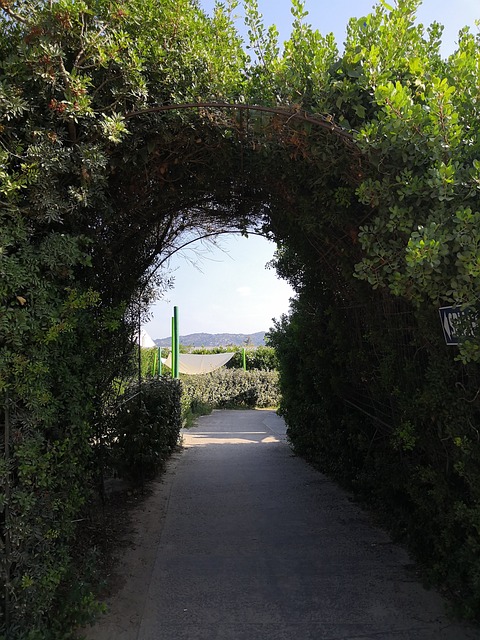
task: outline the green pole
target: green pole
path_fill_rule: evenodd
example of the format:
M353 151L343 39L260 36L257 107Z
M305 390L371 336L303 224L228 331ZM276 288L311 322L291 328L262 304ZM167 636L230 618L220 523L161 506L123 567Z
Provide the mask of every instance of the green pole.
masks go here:
M155 375L157 367L158 351L155 351L154 356L153 364L152 369L152 378L156 376Z
M138 309L138 355L137 353L138 360L137 364L138 368L138 375L139 397L139 402L141 402L141 395L140 395L142 380L142 358L141 335L141 308L139 302Z
M175 323L174 317L172 317L171 322L171 374L173 379L175 377L174 373L175 369Z
M245 346L242 350L242 355L243 369L245 372L247 368L246 365L246 351Z
M178 308L176 305L174 308L174 331L175 341L174 345L175 351L175 361L174 374L174 378L179 379L179 345L180 347L179 340L179 323Z
M161 377L162 373L162 361L161 357L162 355L162 351L161 347L158 347L158 377Z

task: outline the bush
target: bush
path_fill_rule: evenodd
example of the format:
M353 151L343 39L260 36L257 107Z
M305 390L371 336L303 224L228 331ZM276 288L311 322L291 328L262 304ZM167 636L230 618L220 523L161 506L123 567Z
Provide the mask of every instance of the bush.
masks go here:
M245 352L246 365L247 371L257 370L264 371L274 371L278 369L278 361L274 347L260 346L253 349L246 349ZM226 366L229 368L243 368L243 361L242 348L237 349L233 358Z
M247 371L257 370L266 371L274 371L278 369L278 361L274 347L269 346L261 346L254 348L246 348L245 353L246 365ZM225 366L229 369L243 369L243 348L238 346L230 347L215 347L210 349L204 348L192 350L193 354L210 354L230 352L234 351L234 356Z
M280 402L278 383L278 374L274 371L247 371L223 368L211 373L199 376L182 376L182 409L184 417L190 412L197 413L199 408L204 412L207 406L211 409L234 408L261 408L277 406Z
M107 464L115 475L137 482L142 482L155 476L174 449L178 441L181 424L181 389L179 381L164 376L142 385L140 390L137 385L132 385L125 393L109 417L111 426L107 443Z
M282 394L281 412L287 422L287 432L296 452L345 485L376 510L377 514L396 539L405 542L421 565L429 582L442 585L456 602L457 609L463 616L478 617L480 610L480 506L480 440L478 426L480 413L477 401L480 377L477 365L462 365L444 346L440 332L432 330L438 320L436 311L419 311L399 302L388 305L380 296L362 294L363 307L359 304L343 309L323 291L306 289L298 298L289 317L282 320L271 333L281 364L280 383ZM308 315L314 304L318 304L318 313Z

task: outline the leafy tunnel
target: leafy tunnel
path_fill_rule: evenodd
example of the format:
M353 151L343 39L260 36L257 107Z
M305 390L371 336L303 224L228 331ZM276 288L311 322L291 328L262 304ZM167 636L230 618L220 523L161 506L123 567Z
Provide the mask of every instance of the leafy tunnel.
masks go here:
M74 582L70 554L77 519L87 500L95 470L91 443L101 441L102 411L115 379L131 365L134 305L148 305L155 289L169 286L163 267L165 258L194 235L210 237L229 231L261 233L277 242L276 269L297 291L290 315L278 320L270 335L281 363L282 408L294 448L367 499L429 569L429 576L455 593L466 615L479 615L480 539L479 341L468 321L478 302L480 227L479 38L464 29L455 52L446 60L440 54L441 26L425 29L414 21L418 0L402 0L393 8L381 1L368 16L351 20L341 56L331 35L323 36L308 25L303 2L294 0L292 34L280 53L276 30L263 27L255 0L244 2L255 60L248 56L232 20L236 2L220 5L209 18L194 0L101 0L1 1L0 166L0 389L4 432L2 542L6 555L3 624L25 634L25 612L33 608L43 630L65 584ZM459 306L467 320L457 348L445 347L438 315L439 306Z
M126 115L135 133L135 148L129 143L128 159L111 157L115 168L110 184L113 217L105 219L103 212L101 224L108 232L106 245L94 237L95 257L94 277L102 273L102 281L109 284L107 274L115 272L130 280L132 293L142 279L147 283L153 272L157 272L168 255L182 244L182 238L192 233L202 237L212 237L229 231L262 233L278 243L287 243L290 236L296 236L301 245L307 242L323 269L336 271L335 258L326 255L332 250L339 252L341 241L350 248L355 243L359 222L370 215L369 209L360 203L346 202L351 199L368 162L356 146L351 134L324 118L288 109L224 103L206 104L202 103L155 108ZM125 296L126 281L112 283L111 295ZM128 173L119 169L117 163L128 162ZM194 112L180 118L181 111Z

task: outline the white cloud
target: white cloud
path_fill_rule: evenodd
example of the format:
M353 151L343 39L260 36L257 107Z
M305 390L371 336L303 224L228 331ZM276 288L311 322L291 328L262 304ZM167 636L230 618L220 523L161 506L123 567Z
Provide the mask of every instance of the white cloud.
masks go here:
M250 287L246 286L241 286L236 289L236 292L242 297L248 297L252 295L252 290Z

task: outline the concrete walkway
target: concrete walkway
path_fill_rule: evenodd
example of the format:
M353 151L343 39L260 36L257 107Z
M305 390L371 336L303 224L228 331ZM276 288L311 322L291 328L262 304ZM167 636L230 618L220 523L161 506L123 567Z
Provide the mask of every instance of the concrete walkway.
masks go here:
M271 411L220 411L200 419L197 426L184 434L185 450L174 460L156 499L162 506L155 520L159 526L150 556L143 556L136 564L138 575L130 578L111 604L111 614L87 636L102 640L471 640L480 638L479 630L451 622L445 617L443 602L435 592L425 590L416 579L414 567L406 552L391 542L386 534L372 526L364 512L338 487L293 454L286 443L283 421ZM129 610L128 620L118 621L119 612Z

